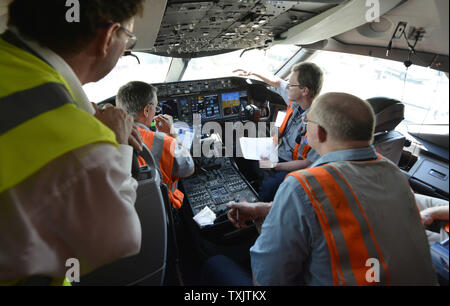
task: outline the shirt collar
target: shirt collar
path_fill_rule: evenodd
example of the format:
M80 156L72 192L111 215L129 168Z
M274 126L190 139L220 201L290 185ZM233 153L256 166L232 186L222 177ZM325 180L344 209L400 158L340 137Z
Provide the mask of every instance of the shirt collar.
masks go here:
M91 114L95 114L95 111L84 91L82 85L80 81L70 66L66 63L64 59L57 54L51 50L47 48L42 46L37 42L26 38L22 36L19 32L17 28L12 27L8 29L15 34L20 40L39 55L46 61L64 78L71 90L74 96L75 102L78 107L86 111Z
M310 108L309 108L305 110L304 110L302 114L301 113L302 117L305 117L308 112L309 112ZM301 108L300 107L299 105L299 112Z
M311 168L316 167L325 164L333 162L342 161L355 161L372 160L378 157L375 149L372 145L364 148L342 150L330 152L322 156L315 162L309 167Z
M135 122L135 125L149 131L151 131L150 128L143 124L139 122Z

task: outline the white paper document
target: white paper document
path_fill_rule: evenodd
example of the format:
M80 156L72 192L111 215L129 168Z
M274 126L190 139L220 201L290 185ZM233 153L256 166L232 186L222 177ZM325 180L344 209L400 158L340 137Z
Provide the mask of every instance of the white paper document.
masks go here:
M185 124L181 124L178 122L173 123L173 125L176 131L177 129L177 133L181 142L185 148L190 149L192 146L193 141L195 133L195 130L193 126L188 126Z
M216 218L216 214L207 206L205 206L202 210L193 217L194 221L201 227L203 227L209 225L213 225Z
M286 111L278 111L275 123L275 127L281 127L282 124L286 115Z
M251 138L245 137L240 138L241 151L245 159L254 160L266 160L274 163L278 162L278 155L277 146L274 142L272 137Z

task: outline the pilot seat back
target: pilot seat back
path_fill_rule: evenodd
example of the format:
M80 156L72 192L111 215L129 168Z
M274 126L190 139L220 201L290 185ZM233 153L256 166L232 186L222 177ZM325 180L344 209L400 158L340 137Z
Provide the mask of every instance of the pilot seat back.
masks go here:
M375 97L367 100L374 110L375 116L375 126L374 145L378 153L379 153L393 162L393 163L398 164L400 160L403 149L406 139L404 135L399 132L394 130L397 126L404 118L404 104L397 100L384 97Z
M141 251L136 255L118 260L110 264L101 267L82 277L80 283L75 285L143 285L158 286L163 285L165 276L166 266L168 230L168 222L165 205L161 191L161 182L160 175L150 151L145 145L144 151L140 154L146 161L149 167L145 166L145 171L139 170L137 173L134 166L133 177L138 181L137 196L135 207L140 220L142 232ZM137 156L133 162L137 163Z

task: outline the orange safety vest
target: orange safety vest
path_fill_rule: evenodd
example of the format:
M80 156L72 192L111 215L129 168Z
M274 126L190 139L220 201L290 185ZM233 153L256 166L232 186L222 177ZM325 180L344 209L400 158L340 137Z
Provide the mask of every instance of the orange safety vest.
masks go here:
M287 108L285 117L282 124L281 125L278 130L278 137L280 138L284 136L284 133L287 126L287 124L292 115L294 111L294 108L292 107L293 101L290 101L290 102Z
M168 185L169 193L169 198L174 208L178 209L182 206L184 195L181 191L177 189L177 182L179 178L172 177L172 173L174 160L174 155L176 143L175 139L169 136L144 129L138 126L138 129L142 137L143 142L149 147L154 157L157 166L161 171L163 184L164 183ZM146 164L146 163L142 157L138 157L140 167Z
M273 142L276 144L278 144L279 139L281 139L284 135L289 119L291 118L294 111L294 108L292 107L293 101L290 101L289 105L287 107L286 114L283 121L281 125L278 129L278 133L273 138Z
M295 102L294 101L290 101L286 111L286 115L281 125L278 130L278 134L274 139L274 143L278 143L278 140L283 137L289 120L292 116L294 111L294 109L291 105ZM305 160L307 155L311 149L311 146L305 143L304 142L303 138L301 143L296 145L293 151L293 152L292 156L293 160L297 160L301 158Z
M380 231L380 222L384 221L375 213L374 206L379 206L378 199L375 194L368 198L364 197L368 194L358 190L364 198L359 199L352 187L359 184L352 181L354 174L361 169L357 167L367 167L367 163L376 163L376 171L380 172L390 170L393 166L387 165L387 161L379 155L378 159L372 161L347 163L343 162L337 162L313 168L300 170L287 175L296 178L304 190L312 205L324 234L330 255L332 276L334 285L386 285L406 282L398 272L406 269L417 269L417 275L411 278L412 282L424 280L424 282L432 283L435 275L431 266L431 258L427 259L423 254L429 254L426 236L422 235L421 240L405 242L404 253L392 251L384 245L385 249L381 248L379 242L395 244L402 250L402 241L396 242L396 233L385 230ZM367 259L372 258L377 259L379 263L379 283L367 281L367 273L371 266L367 264ZM397 204L407 212L413 200L402 194L396 194ZM417 220L411 218L413 222L404 229L409 234L408 230L414 228L417 236L423 232L417 213ZM404 256L411 256L416 264L421 267L400 266ZM409 184L405 183L399 183L399 189L408 192ZM390 179L399 180L401 176L395 172ZM395 275L390 274L391 270L397 272ZM382 216L387 212L380 210ZM424 276L415 277L422 272ZM389 262L395 260L395 265ZM360 166L353 166L360 162ZM395 219L389 224L395 223ZM418 250L424 251L419 254Z
M306 143L307 139L307 135L306 133L304 137L302 137L301 143L296 145L293 151L292 157L294 161L295 160L303 159L303 160L307 159L307 155L310 151L313 148L308 144Z

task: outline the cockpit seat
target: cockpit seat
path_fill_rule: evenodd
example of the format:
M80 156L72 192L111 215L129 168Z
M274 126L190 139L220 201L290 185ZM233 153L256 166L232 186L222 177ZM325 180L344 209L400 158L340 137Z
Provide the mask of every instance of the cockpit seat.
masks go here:
M405 136L399 132L394 130L404 118L404 104L397 100L385 97L375 97L367 100L374 110L376 123L375 124L374 145L378 153L389 159L396 164L399 163L406 140Z
M140 155L144 158L149 166L144 169L138 169L138 171L133 167L133 177L138 181L137 196L135 207L141 223L142 233L141 249L139 253L131 257L123 258L112 263L101 267L81 277L81 283L75 283L75 285L118 285L122 286L133 285L138 285L161 286L164 282L166 269L168 234L168 220L166 212L166 206L160 186L161 182L160 175L150 151L145 145L144 150ZM137 157L133 162L137 163Z

